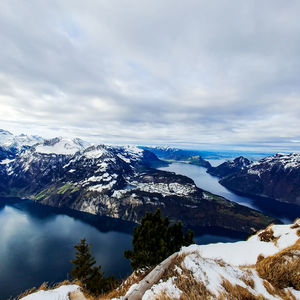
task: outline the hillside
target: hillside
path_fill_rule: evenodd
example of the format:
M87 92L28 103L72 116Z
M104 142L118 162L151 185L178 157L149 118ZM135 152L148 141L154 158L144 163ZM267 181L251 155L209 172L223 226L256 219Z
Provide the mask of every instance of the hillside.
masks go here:
M289 225L272 225L243 242L202 245L192 245L171 256L142 280L131 286L124 297L118 297L118 299L141 299L145 300L156 299L300 299L300 219L293 224ZM136 297L138 295L143 297Z

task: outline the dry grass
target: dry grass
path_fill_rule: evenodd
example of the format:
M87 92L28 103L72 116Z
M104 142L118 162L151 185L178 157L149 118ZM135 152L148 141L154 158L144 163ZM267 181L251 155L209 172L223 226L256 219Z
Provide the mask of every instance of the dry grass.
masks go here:
M201 299L206 300L215 298L215 296L206 289L205 285L201 282L197 282L194 277L192 272L186 269L182 265L182 263L186 255L187 254L183 254L183 255L175 257L171 264L162 276L162 280L167 280L168 278L175 277L174 282L175 284L182 292L180 300L196 300ZM183 271L179 274L176 267L180 268ZM163 300L169 298L159 298L159 300Z
M253 279L249 276L244 276L242 277L241 278L241 279L245 284L253 289L254 289L255 284Z
M43 290L45 291L48 290L52 290L58 288L63 285L78 284L78 283L71 282L68 280L63 281L52 285L51 284L50 286L48 282L43 282L38 288L34 287L23 292L23 293L16 297L16 300L18 300L33 293Z
M293 229L299 228L300 226L298 223L296 223L292 225L291 224L290 228Z
M152 269L149 269L145 270L139 270L132 273L127 279L123 281L119 287L112 291L107 294L96 297L91 300L105 300L114 298L118 298L125 295L129 289L132 285L141 281L144 277L150 273Z
M274 241L275 239L273 229L268 227L267 229L258 234L258 238L259 237L261 241L266 242Z
M299 229L298 228L296 232L297 236L299 236L300 238L300 228Z
M288 287L292 287L297 290L300 290L300 256L299 252L300 248L300 239L292 246L287 248L272 256L267 257L257 262L256 269L260 277L270 282L275 288L282 289Z
M232 300L267 300L266 298L261 295L256 296L252 294L249 290L239 285L232 285L228 280L224 279L223 280L222 285L225 291L219 296L219 300L223 299Z

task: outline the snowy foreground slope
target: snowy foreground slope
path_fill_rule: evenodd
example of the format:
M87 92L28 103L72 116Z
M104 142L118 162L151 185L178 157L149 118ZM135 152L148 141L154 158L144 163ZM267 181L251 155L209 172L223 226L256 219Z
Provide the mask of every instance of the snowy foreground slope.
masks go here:
M117 298L107 296L105 299L125 300L182 299L292 299L300 299L300 218L294 224L286 225L271 225L264 230L257 233L245 241L230 243L221 243L205 245L192 245L188 247L184 247L177 253L168 258L149 273L146 277L139 281L137 280L138 276L134 273L115 291L111 295L124 295ZM70 292L76 291L79 287L75 285L67 285L51 291L41 291L22 298L24 300L68 300ZM130 286L129 282L137 282Z
M134 297L141 294L143 300L158 299L300 299L300 218L292 225L273 225L251 237L246 241L231 243L221 243L205 245L193 245L186 247L160 265L164 265L163 272L157 267L141 281L131 286L126 295L117 299L139 299ZM155 278L155 273L160 275ZM154 279L154 283L149 282Z

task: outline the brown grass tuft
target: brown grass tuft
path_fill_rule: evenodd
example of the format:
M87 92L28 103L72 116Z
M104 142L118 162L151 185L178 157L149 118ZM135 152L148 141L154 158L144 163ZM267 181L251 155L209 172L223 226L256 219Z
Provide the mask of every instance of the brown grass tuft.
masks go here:
M272 256L267 257L257 262L256 269L260 277L268 281L275 287L280 289L288 287L292 287L296 289L296 290L300 290L300 256L299 252L300 248L300 239L292 246L287 248Z
M267 228L267 229L263 231L259 234L258 233L258 237L259 237L261 241L265 242L269 242L274 240L275 238L273 234L274 234L273 229L271 228Z
M296 223L292 225L291 224L290 228L293 229L299 228L300 226L298 223Z
M297 236L299 236L300 238L300 228L299 229L298 228L296 232Z
M257 258L257 263L263 260L264 259L266 258L261 254L259 254Z
M244 276L240 279L248 286L250 286L253 290L255 285L255 284L253 279L251 277L247 276Z

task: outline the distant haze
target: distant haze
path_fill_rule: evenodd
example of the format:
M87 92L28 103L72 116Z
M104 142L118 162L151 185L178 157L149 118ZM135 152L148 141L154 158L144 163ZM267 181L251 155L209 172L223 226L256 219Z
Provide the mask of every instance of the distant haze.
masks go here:
M61 136L79 137L95 143L166 144L180 147L204 149L272 149L280 151L300 151L300 0L241 1L237 0L223 1L179 0L149 1L133 0L111 1L97 0L93 1L63 0L51 1L31 0L27 1L1 0L0 8L0 127L15 133L37 134L48 137Z

